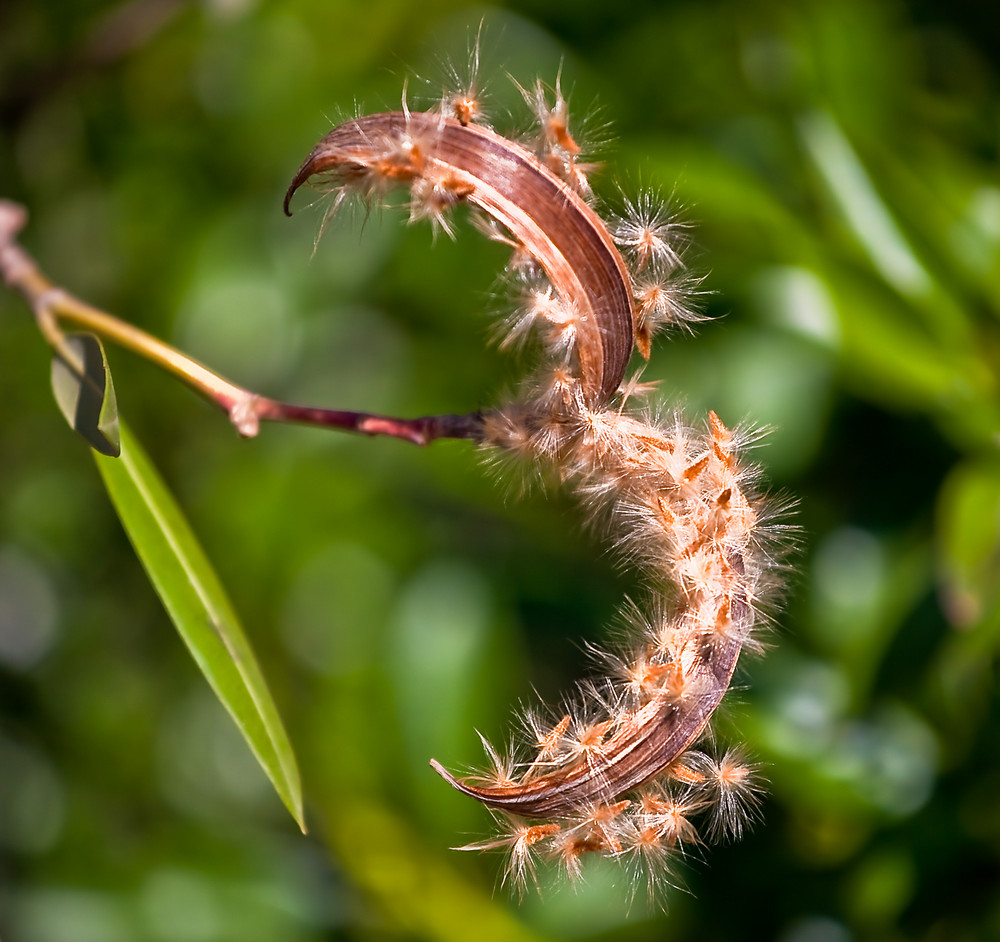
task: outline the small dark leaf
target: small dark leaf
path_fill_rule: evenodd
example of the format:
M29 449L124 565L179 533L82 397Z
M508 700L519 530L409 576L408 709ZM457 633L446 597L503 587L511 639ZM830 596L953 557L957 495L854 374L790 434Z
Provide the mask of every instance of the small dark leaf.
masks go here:
M83 437L94 450L103 455L117 458L121 453L117 404L112 380L104 349L99 339L90 333L65 336L63 345L52 362L51 381L56 402L70 426Z

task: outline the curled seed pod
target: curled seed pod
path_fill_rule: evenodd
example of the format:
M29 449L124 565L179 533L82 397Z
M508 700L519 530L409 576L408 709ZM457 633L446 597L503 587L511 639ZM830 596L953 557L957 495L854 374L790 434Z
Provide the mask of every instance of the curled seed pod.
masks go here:
M692 429L675 417L664 421L626 408L638 382L621 385L634 346L648 358L651 333L658 323L690 314L677 290L665 280L681 265L677 223L646 193L608 226L581 196L572 169L580 150L569 132L568 107L557 86L552 105L541 83L523 93L542 124L537 154L475 122L477 108L461 97L433 113L402 111L360 116L333 129L315 146L291 182L284 207L303 183L317 177L336 193L334 206L351 191L371 200L391 187L408 187L413 219L426 217L447 229L447 214L460 202L476 207L492 219L485 233L515 249L512 265L527 293L522 311L507 320L501 348L531 332L546 352L547 361L516 402L482 416L482 443L555 470L595 520L603 521L618 552L649 575L649 615L630 613L630 637L623 654L612 656L610 678L580 685L575 705L546 724L532 711L521 721L528 738L521 753L502 757L484 740L494 770L481 776L455 777L434 759L431 764L452 786L491 808L507 833L464 849L504 848L511 854L508 874L516 885L533 879L536 856L555 858L571 877L581 874L581 859L597 853L665 871L672 856L700 840L698 822L709 837L738 834L757 806L751 767L734 751L714 760L695 748L730 685L742 650L754 646L760 599L772 581L773 555L763 550L762 504L752 496L754 473L740 457L751 436L730 431L713 411L704 429Z
M414 200L421 200L429 187L439 195L420 215L436 216L462 200L479 207L503 226L544 271L565 307L578 312L580 340L577 345L580 379L589 405L609 400L621 383L632 349L634 311L627 268L602 220L578 195L521 146L489 130L438 114L403 111L362 116L336 127L317 144L295 176L285 198L286 213L295 191L309 178L323 174L331 186L371 194L399 184L415 187Z

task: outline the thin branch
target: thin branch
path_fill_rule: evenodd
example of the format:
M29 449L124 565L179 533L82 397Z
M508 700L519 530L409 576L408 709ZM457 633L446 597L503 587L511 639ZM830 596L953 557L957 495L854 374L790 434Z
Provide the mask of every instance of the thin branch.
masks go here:
M66 358L65 337L58 324L65 322L92 332L147 359L184 382L224 411L241 436L254 437L262 421L304 424L374 436L389 436L423 446L441 438L481 439L484 419L480 413L429 416L407 419L357 412L307 407L271 399L236 385L173 347L134 326L83 302L49 280L16 239L27 222L27 212L21 205L0 199L0 273L8 285L22 294L30 305L43 336L59 355Z

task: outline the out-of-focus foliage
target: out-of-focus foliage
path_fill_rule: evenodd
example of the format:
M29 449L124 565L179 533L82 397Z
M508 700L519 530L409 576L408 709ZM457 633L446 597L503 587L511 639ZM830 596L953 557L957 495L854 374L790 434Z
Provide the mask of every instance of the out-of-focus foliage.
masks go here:
M503 253L463 225L454 243L389 212L335 218L312 254L324 204L281 217L281 194L300 160L334 120L355 110L395 107L406 75L411 106L429 103L483 21L483 65L498 127L525 125L511 82L561 76L577 115L604 141L598 191L610 203L640 183L672 194L694 224L710 322L697 335L658 342L648 372L668 405L774 427L758 455L773 483L797 496L801 541L771 649L745 665L746 690L718 727L749 740L771 783L763 821L744 842L709 852L682 872L665 916L648 909L615 867L597 870L579 891L557 886L519 904L495 887L499 861L447 850L490 827L480 808L444 786L425 765L432 754L454 768L480 760L474 728L502 739L511 704L537 690L551 700L586 668L580 642L600 640L632 578L613 567L560 495L513 496L462 442L426 449L274 426L241 443L221 416L142 362L109 347L119 406L177 493L242 616L301 760L311 837L300 837L234 728L178 642L112 514L84 445L66 430L48 390L48 353L19 297L0 293L0 936L26 941L420 939L977 940L1000 936L1000 710L993 680L1000 643L1000 173L996 29L955 5L854 0L470 5L451 3L210 0L62 3L13 0L0 7L0 190L31 209L25 243L59 284L177 344L243 384L286 399L412 415L487 405L523 368L486 345Z

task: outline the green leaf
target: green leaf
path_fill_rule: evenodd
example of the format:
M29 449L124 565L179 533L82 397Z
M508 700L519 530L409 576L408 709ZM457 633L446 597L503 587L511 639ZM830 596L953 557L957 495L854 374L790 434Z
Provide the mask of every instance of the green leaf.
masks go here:
M116 458L120 453L119 423L116 397L106 356L100 340L94 334L74 334L65 337L52 363L51 380L56 401L68 423L100 454Z
M937 541L939 554L939 595L944 612L956 630L946 636L932 668L937 692L953 721L952 739L965 738L967 747L979 723L985 722L995 700L995 661L1000 648L1000 465L994 457L969 459L952 470L940 492L937 511Z
M955 626L965 629L992 625L995 633L1000 627L1000 464L994 458L966 461L951 472L940 494L938 510L938 536L943 601L946 613Z
M195 660L223 705L229 711L267 776L298 825L305 831L299 773L288 738L255 658L226 593L177 504L149 460L124 424L121 429L122 452L118 461L96 456L98 467L120 520L160 599Z
M912 299L929 293L932 286L931 277L909 243L895 218L880 196L867 170L847 137L831 114L818 111L803 116L799 122L799 128L808 153L826 184L847 225L868 256L876 271L905 297Z

